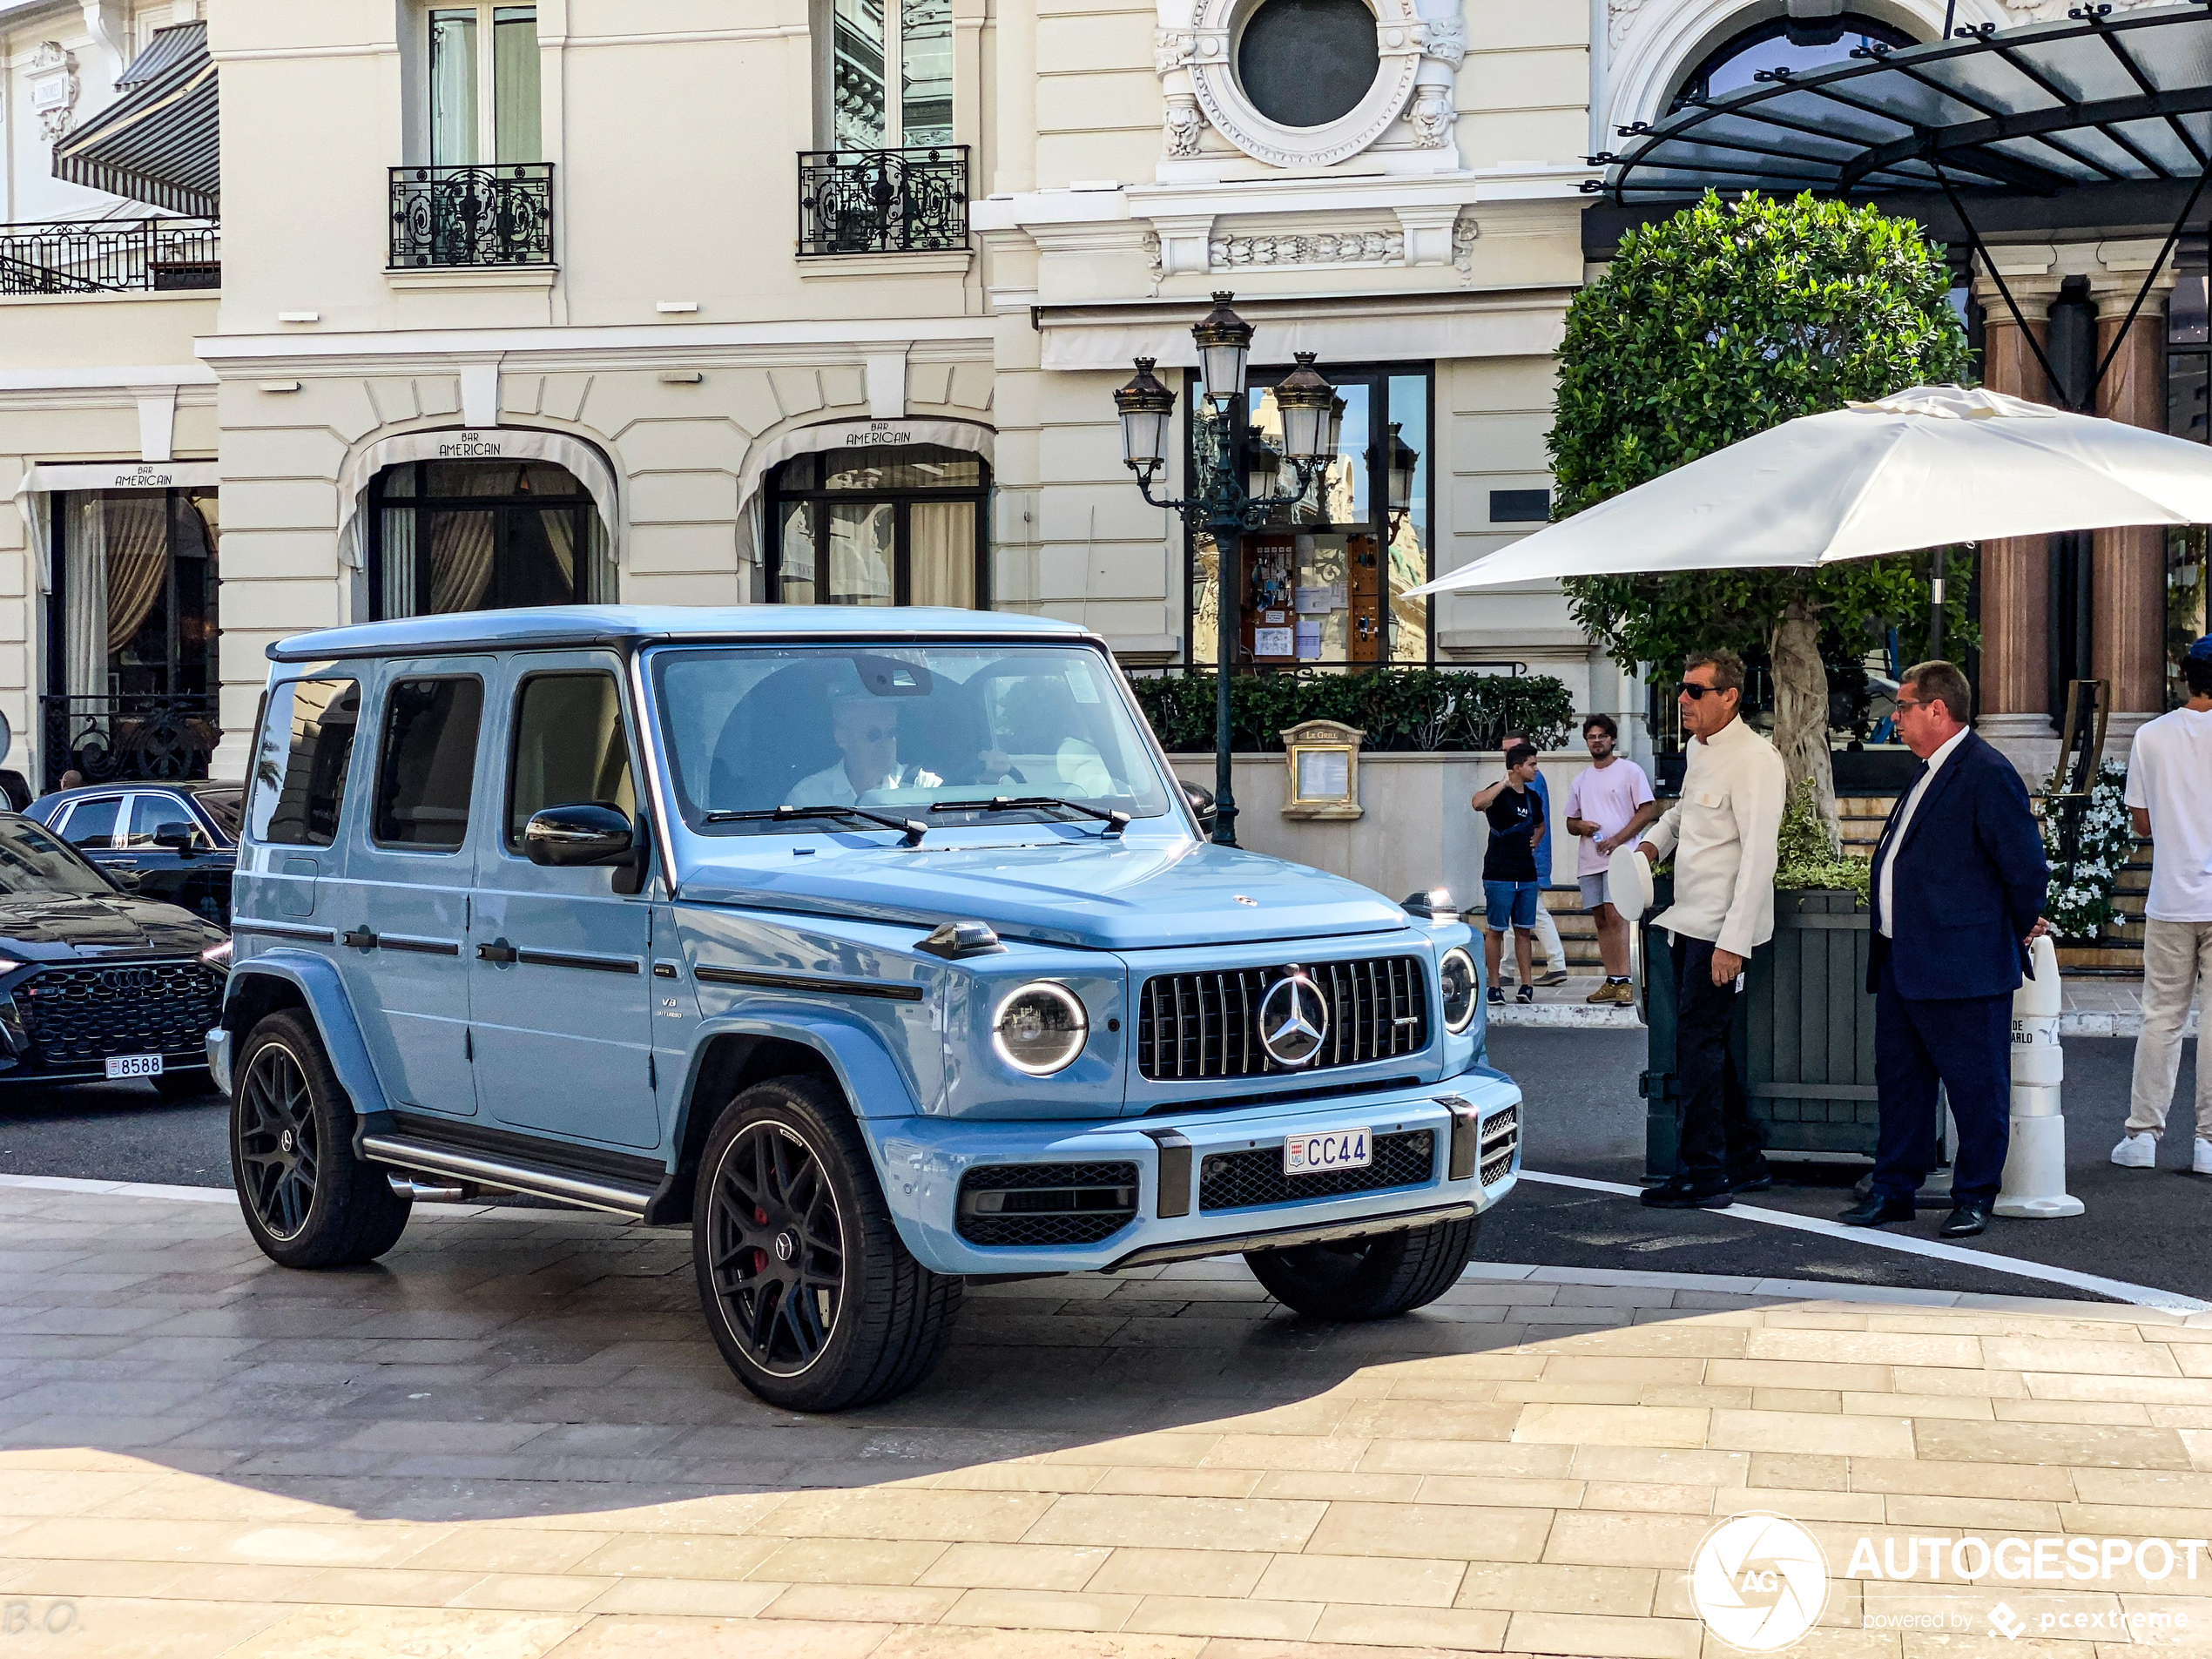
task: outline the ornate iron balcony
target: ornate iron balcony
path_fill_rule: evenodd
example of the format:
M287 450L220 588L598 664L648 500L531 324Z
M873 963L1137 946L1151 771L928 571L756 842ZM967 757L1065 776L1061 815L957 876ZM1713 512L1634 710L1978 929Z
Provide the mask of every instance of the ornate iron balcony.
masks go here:
M63 772L74 770L88 783L204 779L220 737L217 698L212 695L124 694L104 696L42 696L39 699L44 730L43 750L45 790L58 788Z
M391 264L392 268L459 267L546 265L553 262L552 163L414 166L391 169Z
M0 294L20 295L220 288L219 222L212 219L163 217L131 220L71 221L0 226Z
M968 147L959 145L929 148L799 153L799 254L804 256L961 250L968 246Z

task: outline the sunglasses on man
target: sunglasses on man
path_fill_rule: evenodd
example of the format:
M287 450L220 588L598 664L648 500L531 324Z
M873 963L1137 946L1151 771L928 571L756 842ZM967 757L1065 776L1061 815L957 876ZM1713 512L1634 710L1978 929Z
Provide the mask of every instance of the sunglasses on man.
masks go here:
M1703 685L1684 680L1679 683L1676 689L1677 695L1688 697L1693 701L1701 701L1705 695L1716 694L1727 688L1708 685Z

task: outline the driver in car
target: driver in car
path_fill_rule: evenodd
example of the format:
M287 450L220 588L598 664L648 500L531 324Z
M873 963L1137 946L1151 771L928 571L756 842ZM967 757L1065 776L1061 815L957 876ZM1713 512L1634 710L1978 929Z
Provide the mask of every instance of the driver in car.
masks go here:
M916 764L901 765L898 759L900 705L875 698L840 698L832 702L833 738L843 756L841 761L797 782L784 803L791 806L853 806L872 792L883 790L940 787L942 779Z

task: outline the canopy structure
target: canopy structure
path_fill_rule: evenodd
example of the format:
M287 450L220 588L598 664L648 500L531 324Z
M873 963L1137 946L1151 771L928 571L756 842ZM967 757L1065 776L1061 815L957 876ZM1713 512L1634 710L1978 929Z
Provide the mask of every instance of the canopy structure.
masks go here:
M206 22L194 22L161 29L117 82L124 95L113 105L68 135L54 148L53 172L58 178L188 215L212 218L219 216L219 119L217 68L208 51Z

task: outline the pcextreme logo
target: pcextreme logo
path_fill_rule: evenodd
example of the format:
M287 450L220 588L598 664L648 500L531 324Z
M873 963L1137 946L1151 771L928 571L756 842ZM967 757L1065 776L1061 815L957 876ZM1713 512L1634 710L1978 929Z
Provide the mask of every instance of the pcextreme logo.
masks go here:
M1749 1652L1771 1652L1797 1641L1819 1620L1830 1593L1827 1561L1818 1541L1800 1524L1779 1514L1754 1512L1737 1515L1718 1524L1703 1538L1695 1555L1689 1580L1690 1599L1704 1625L1724 1643Z

